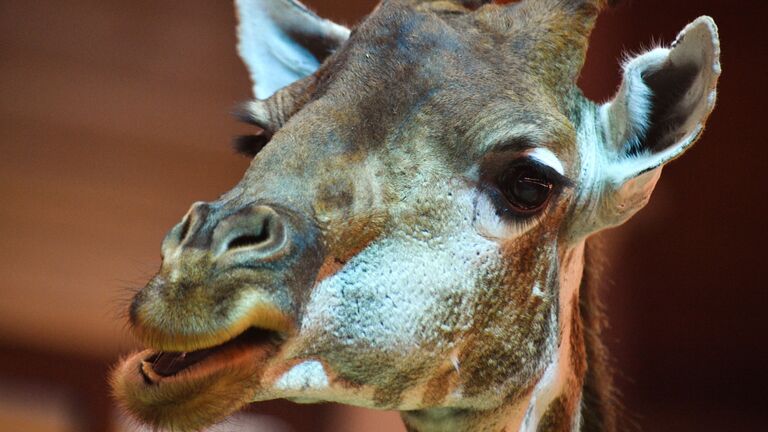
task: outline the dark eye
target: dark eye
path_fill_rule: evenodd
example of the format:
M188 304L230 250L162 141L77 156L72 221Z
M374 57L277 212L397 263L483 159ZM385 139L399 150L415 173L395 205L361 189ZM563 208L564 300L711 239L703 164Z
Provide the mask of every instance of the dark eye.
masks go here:
M508 171L504 173L498 181L498 188L511 206L511 210L523 216L531 215L543 209L548 202L552 194L554 185L544 170L538 166L532 164L522 163L510 167Z

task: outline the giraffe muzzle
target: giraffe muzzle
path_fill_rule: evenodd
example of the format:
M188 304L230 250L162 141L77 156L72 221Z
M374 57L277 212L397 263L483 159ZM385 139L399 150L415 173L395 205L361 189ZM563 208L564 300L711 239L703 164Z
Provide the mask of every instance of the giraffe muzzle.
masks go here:
M284 207L257 202L244 205L235 201L194 204L182 221L170 230L162 245L163 262L160 270L134 298L129 311L133 333L148 348L123 360L112 376L112 385L125 407L144 422L160 426L169 425L184 417L187 426L178 430L196 430L250 401L263 371L279 357L296 331L302 305L310 291L324 257L318 230L308 217ZM200 412L194 419L188 414L201 406L219 406L224 408Z
M271 332L286 338L295 330L303 300L310 291L323 258L317 230L307 217L283 207L256 202L244 205L234 201L219 201L210 203L195 202L179 224L171 229L162 244L163 263L159 272L134 298L129 313L134 333L148 347L159 352L174 353L175 364L185 364L183 353L191 353L225 344L239 337L251 328Z

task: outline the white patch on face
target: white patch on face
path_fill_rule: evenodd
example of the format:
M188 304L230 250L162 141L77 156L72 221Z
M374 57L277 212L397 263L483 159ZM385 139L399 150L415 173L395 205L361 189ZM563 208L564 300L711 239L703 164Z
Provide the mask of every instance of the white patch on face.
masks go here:
M475 296L470 290L477 289L473 281L501 266L499 244L476 231L473 211L477 193L462 184L463 192L456 187L435 187L432 194L456 204L446 207L452 217L447 214L435 220L406 225L402 229L376 241L351 260L337 273L321 282L312 292L301 327L301 333L308 334L322 333L351 349L364 346L369 350L406 355L423 349L425 341L436 342L436 350L451 349L452 341L443 339L446 332L466 332L474 321L470 314ZM449 322L435 321L447 315L451 318ZM446 299L452 299L454 304L446 305ZM454 205L460 208L457 215Z
M325 280L313 290L302 327L308 329L331 331L336 339L351 347L363 345L375 350L406 353L420 348L424 339L432 339L440 344L439 333L453 331L468 331L473 320L466 313L470 308L470 303L461 305L455 312L460 318L450 326L438 325L433 318L444 314L446 305L441 300L453 294L459 295L469 301L473 296L461 293L477 275L478 270L499 253L493 242L476 237L472 243L457 235L436 239L419 239L411 237L389 238L381 240L353 259L339 273ZM434 335L424 332L431 327ZM433 241L441 246L429 246ZM397 255L404 259L391 259Z
M496 207L487 196L481 194L478 196L474 214L475 224L480 234L487 238L494 240L501 240L512 237L516 231L516 225L503 221L499 215Z
M526 152L527 156L543 164L548 166L554 170L561 175L565 175L565 171L564 167L562 163L553 152L548 149L539 147Z
M310 360L297 365L281 376L275 384L276 389L292 391L301 390L315 390L327 388L329 384L328 377L321 363L315 360Z

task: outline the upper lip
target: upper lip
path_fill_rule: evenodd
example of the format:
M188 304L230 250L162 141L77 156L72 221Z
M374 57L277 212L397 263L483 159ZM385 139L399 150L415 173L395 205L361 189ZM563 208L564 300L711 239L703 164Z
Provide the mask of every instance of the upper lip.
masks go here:
M251 307L248 311L224 326L215 326L211 324L209 328L196 331L191 330L201 328L200 322L175 322L170 324L159 319L153 318L147 314L137 313L132 328L135 335L148 347L158 351L182 353L203 350L225 344L239 337L252 328L270 331L283 336L290 334L294 330L293 318L272 304L260 302Z
M204 331L193 332L185 329L201 328L194 323L176 322L170 327L166 321L164 326L154 325L158 320L141 313L135 315L133 331L149 348L139 360L138 371L146 384L156 384L164 380L186 376L185 372L191 372L195 375L218 368L228 362L228 358L240 352L257 348L277 347L293 329L293 319L273 304L259 302L238 318L233 320L227 326L213 327Z

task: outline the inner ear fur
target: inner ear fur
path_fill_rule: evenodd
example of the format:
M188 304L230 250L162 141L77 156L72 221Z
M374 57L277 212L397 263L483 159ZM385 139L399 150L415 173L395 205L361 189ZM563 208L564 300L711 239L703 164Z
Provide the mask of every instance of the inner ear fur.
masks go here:
M720 52L717 28L710 17L700 17L682 31L670 48L658 48L634 58L625 65L623 82L615 99L604 106L608 125L607 139L618 159L631 159L637 162L635 172L625 174L636 176L662 165L680 155L695 142L715 104L717 80L720 74L719 56Z
M318 16L296 0L236 0L238 22L238 51L249 71L253 84L254 95L259 99L265 99L273 95L278 90L314 73L322 62L348 39L350 33L349 29Z

